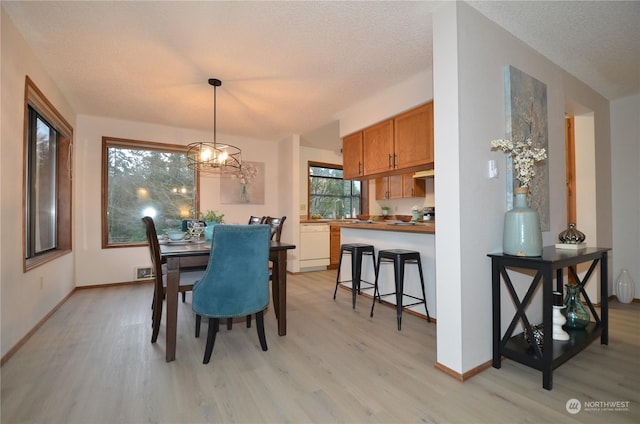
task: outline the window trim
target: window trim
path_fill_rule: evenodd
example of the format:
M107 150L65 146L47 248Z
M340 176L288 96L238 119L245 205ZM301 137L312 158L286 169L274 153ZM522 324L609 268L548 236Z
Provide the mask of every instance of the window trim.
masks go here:
M47 98L31 79L26 74L25 81L23 127L23 173L22 182L23 186L22 219L22 231L23 273L72 252L72 208L73 150L73 128ZM56 129L58 136L57 144L58 154L56 166L59 179L56 184L57 203L56 218L56 247L27 259L27 242L25 229L28 224L27 219L27 181L29 138L29 105L52 126Z
M103 136L102 139L101 172L101 237L102 249L124 248L146 246L148 242L127 243L109 244L108 239L108 222L107 218L108 188L108 178L107 151L109 147L115 147L135 149L143 149L163 152L178 153L187 153L188 149L186 145L173 144L129 139L115 137ZM200 210L200 173L196 171L194 185L194 207L196 211Z

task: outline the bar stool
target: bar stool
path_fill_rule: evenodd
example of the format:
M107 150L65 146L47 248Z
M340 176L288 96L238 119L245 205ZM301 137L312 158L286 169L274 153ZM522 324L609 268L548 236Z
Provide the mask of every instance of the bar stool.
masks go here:
M427 321L431 322L426 302L426 298L423 274L421 263L420 252L401 249L391 249L387 250L380 250L378 253L378 259L376 267L376 277L374 285L374 294L370 317L372 317L375 304L376 296L381 303L381 297L388 296L396 294L396 309L398 330L401 331L402 308L422 304L424 304L427 315ZM417 264L419 273L423 297L421 299L412 295L404 294L404 269L406 263L413 264ZM386 293L381 295L379 291L378 282L379 269L381 262L393 263L394 267L395 292ZM403 300L405 296L419 301L418 302L407 304L403 304Z
M371 256L373 268L377 279L377 273L374 246L369 244L355 243L341 245L340 257L337 270L336 285L334 292L333 299L335 300L338 287L340 283L352 282L352 308L355 309L356 297L356 292L360 294L361 283L364 283L374 287L373 283L367 281L361 280L362 264L363 255ZM351 280L339 281L342 261L344 255L351 255L351 261L352 265L351 270Z

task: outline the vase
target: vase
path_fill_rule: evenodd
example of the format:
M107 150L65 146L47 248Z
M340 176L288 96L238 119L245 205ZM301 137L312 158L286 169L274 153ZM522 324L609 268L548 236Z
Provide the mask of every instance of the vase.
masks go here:
M635 284L629 273L627 269L622 269L621 273L616 281L616 296L619 302L627 304L632 302L634 298L635 290Z
M539 215L537 211L528 207L527 199L528 187L518 187L514 189L515 196L513 209L505 213L503 237L503 250L505 254L517 256L532 257L537 257L542 255L542 238Z
M422 213L422 211L418 210L412 210L412 221L416 222L419 221Z
M217 223L215 222L206 222L206 226L204 229L205 240L207 241L211 241L214 227Z
M247 184L241 184L240 201L244 203L248 203L249 201L249 197Z
M582 330L590 323L590 314L582 302L580 296L579 286L574 284L565 285L567 292L564 301L566 307L562 312L566 319L565 329L573 330Z

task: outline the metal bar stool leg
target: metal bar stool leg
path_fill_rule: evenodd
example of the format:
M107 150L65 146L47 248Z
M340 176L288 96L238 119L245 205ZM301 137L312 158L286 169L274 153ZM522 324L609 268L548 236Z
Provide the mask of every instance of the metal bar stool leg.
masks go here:
M426 296L425 287L422 268L420 259L417 260L417 261L422 290L425 309L427 316L427 320L430 324L431 321L426 301Z
M398 330L401 331L402 308L403 302L404 280L404 272L405 262L400 257L396 257L394 263L394 267L396 295L396 308L397 322Z
M336 284L333 296L334 301L335 300L339 284L341 268L342 261L343 255L343 249L341 248L340 256L339 261L338 267L337 269Z
M378 298L378 302L381 303L381 301L378 284L378 280L380 264L381 259L379 255L376 265L375 263L375 269L374 292L372 305L370 313L370 317L373 317L373 312L375 304L376 299L376 295Z
M355 309L356 299L356 295L360 293L361 268L362 264L362 257L363 253L360 249L355 249L352 253L352 308Z

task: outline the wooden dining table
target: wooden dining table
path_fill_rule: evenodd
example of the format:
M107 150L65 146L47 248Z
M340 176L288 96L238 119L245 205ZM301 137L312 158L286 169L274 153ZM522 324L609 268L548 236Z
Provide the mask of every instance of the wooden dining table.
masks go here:
M179 291L180 268L205 268L208 262L211 246L209 242L205 243L165 244L160 244L160 255L167 266L166 309L166 362L174 361L176 356L177 320L177 314ZM286 306L287 250L296 249L295 245L282 242L270 241L269 259L272 263L272 294L275 313L277 319L279 336L286 336Z

